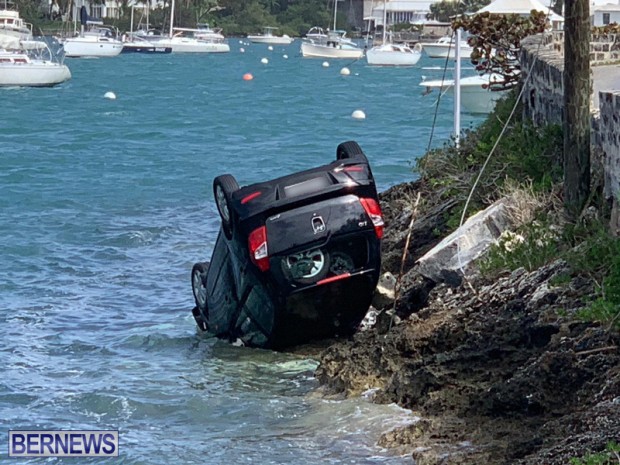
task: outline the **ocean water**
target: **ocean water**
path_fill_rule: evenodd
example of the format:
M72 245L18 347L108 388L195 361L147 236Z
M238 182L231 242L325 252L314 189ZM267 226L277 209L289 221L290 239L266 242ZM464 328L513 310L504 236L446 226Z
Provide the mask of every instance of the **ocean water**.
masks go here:
M123 55L110 59L68 59L73 80L53 89L0 89L3 111L0 148L0 462L7 463L7 431L19 429L119 429L120 457L114 460L89 459L79 463L174 464L346 464L407 463L411 460L375 446L381 432L415 420L412 414L395 406L374 405L365 398L329 401L317 395L313 371L318 363L310 357L231 346L198 333L190 313L193 303L189 276L192 264L209 258L219 225L211 185L214 176L231 172L243 185L332 161L338 142L356 139L369 157L380 189L415 178L411 164L427 149L435 108L435 96L421 96L421 77L441 78L440 64L424 58L415 69L373 69L361 61L332 60L323 68L323 60L301 59L297 43L269 51L265 45L243 45L231 38L231 53L222 55ZM434 146L446 142L453 128L450 98L443 99L437 115ZM72 459L29 459L19 463L77 463ZM463 125L477 125L481 118L463 115ZM350 114L359 108L366 113L366 120L354 120ZM351 76L339 75L343 66L350 67ZM255 77L251 82L241 78L248 71ZM106 92L115 92L116 100L103 98Z

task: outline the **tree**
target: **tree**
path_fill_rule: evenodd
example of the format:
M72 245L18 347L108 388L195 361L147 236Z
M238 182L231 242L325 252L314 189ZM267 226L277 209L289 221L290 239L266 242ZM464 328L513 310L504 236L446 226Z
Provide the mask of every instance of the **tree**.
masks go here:
M486 12L469 17L463 17L456 20L452 23L453 29L461 28L472 34L467 41L473 49L471 56L472 62L480 73L496 73L502 76L502 80L490 83L491 90L504 90L514 87L520 80L520 64L518 60L522 39L528 36L543 32L546 24L546 14L538 11L532 11L529 17L524 17L514 14L493 14Z
M457 2L449 0L443 0L441 1L430 5L430 12L427 16L427 19L431 19L442 22L449 22L454 17L468 13L473 13L477 11L490 3L491 0L465 0Z
M590 193L590 66L589 58L590 50L589 44L590 36L589 4L587 0L565 0L565 14L564 95L564 105L565 109L563 126L564 132L564 203L566 211L571 219L576 219L586 204Z

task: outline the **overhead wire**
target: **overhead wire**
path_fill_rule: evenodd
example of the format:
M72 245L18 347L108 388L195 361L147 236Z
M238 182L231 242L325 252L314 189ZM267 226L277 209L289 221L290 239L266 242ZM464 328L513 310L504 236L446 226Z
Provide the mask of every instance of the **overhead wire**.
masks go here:
M505 134L510 123L514 115L525 90L527 84L531 78L533 68L536 63L543 41L544 37L541 37L538 44L537 52L534 56L531 64L524 81L521 84L521 89L518 95L507 119L503 124L502 129L480 169L478 174L471 188L463 208L459 224L459 229L463 226L469 205L480 180L499 144ZM457 254L459 269L464 277L465 276L461 253L460 240L460 236L457 241ZM545 20L546 25L551 13L551 7L546 7L548 8Z

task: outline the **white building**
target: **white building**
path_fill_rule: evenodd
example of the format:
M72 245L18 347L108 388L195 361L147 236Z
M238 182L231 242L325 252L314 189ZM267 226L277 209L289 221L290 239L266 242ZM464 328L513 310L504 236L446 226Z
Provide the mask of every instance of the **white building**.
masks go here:
M595 2L590 6L591 24L594 26L603 26L616 22L614 23L620 24L620 2L616 4L606 3L608 4L598 4Z
M418 24L426 21L426 16L430 11L430 5L440 0L393 0L385 2L381 1L364 0L363 6L364 18L367 21L373 18L375 25L383 25L383 9L386 8L386 18L388 25L401 24L401 23Z

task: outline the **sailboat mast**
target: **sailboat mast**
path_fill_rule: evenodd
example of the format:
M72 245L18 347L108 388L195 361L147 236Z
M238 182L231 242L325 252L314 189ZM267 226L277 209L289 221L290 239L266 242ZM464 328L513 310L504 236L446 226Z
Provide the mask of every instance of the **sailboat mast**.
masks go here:
M170 26L169 35L171 39L173 36L173 32L174 12L174 8L175 4L174 0L171 1L170 21Z
M333 18L334 16L333 23L333 28L334 32L336 30L336 26L337 10L337 4L338 0L334 0L334 13Z
M382 40L382 44L386 44L386 39L387 19L387 8L386 6L387 0L384 0L383 9L383 29Z

